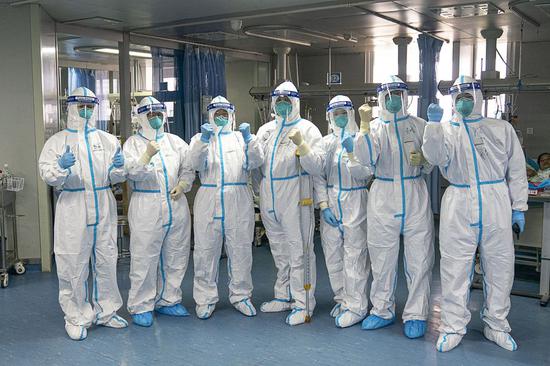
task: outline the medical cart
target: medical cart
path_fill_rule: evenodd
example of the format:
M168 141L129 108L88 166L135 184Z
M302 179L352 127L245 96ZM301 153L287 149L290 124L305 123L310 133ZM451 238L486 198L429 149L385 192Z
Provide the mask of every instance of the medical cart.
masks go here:
M18 257L17 234L17 228L16 199L16 192L22 190L23 186L23 178L15 177L5 177L0 179L0 287L4 288L8 287L9 281L9 276L8 272L12 267L16 274L21 275L25 273L25 268L22 261ZM11 240L8 240L8 224L11 223Z

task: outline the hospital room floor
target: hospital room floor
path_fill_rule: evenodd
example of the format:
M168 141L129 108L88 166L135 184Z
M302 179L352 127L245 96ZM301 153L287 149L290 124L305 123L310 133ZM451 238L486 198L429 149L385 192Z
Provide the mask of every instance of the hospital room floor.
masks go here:
M30 272L20 277L13 277L9 288L0 290L0 364L5 365L182 365L396 365L527 365L548 365L550 361L550 308L540 307L537 299L513 296L511 313L509 318L519 350L513 353L500 348L483 337L479 312L483 297L482 291L472 290L471 301L472 318L468 333L459 347L449 353L442 354L435 351L441 294L438 267L434 269L429 329L424 339L410 340L404 337L400 320L390 327L375 331L363 331L359 325L346 329L337 329L329 313L333 303L324 262L317 237L318 286L316 296L318 305L311 323L292 328L284 323L286 313L265 314L260 312L253 318L246 318L236 311L228 301L226 259L222 260L219 281L220 301L211 319L202 321L195 316L192 295L192 262L183 283L184 303L192 315L186 318L157 317L152 328L142 328L131 324L127 329L117 330L101 327L92 327L87 340L80 342L71 341L65 334L63 316L57 301L57 281L55 273ZM268 246L254 248L253 276L255 287L253 301L258 309L262 302L271 299L275 270ZM123 260L119 268L119 282L124 301L129 291L128 260ZM397 292L397 312L399 318L407 296L401 267ZM533 290L539 285L531 279L516 281L515 287ZM119 314L130 319L124 307Z

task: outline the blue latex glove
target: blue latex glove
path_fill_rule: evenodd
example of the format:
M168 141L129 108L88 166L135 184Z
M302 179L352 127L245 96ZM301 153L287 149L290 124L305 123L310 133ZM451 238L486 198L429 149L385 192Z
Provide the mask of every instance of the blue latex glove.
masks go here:
M525 226L525 219L524 212L515 210L513 210L512 213L512 225L516 224L520 227L519 228L521 234L524 230Z
M529 188L535 190L544 189L548 187L550 187L550 179L546 179L544 180L538 184L529 183Z
M116 152L113 158L112 162L114 167L116 168L120 168L124 166L124 157L121 151L121 149L122 148L118 147Z
M244 140L247 144L252 140L252 136L250 130L250 125L247 123L241 123L239 126L239 130L242 135Z
M63 169L67 169L71 167L75 164L76 160L74 154L70 151L70 146L66 146L66 149L62 156L58 159L58 163L61 168Z
M427 113L429 123L430 122L440 122L443 116L444 111L443 110L438 104L432 103L431 103L428 108Z
M350 135L346 135L342 141L342 145L344 148L348 153L352 153L354 148L354 146L353 137Z
M212 126L208 123L204 123L206 124L201 125L201 141L204 143L208 143L212 134L213 134L213 130Z
M338 221L331 210L329 209L331 208L326 208L322 210L322 216L326 223L334 227L338 227L339 222Z

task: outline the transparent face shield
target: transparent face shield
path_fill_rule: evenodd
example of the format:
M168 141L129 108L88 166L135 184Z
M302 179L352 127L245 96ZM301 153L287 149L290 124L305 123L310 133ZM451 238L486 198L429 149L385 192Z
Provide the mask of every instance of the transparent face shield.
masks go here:
M164 104L160 103L156 103L152 104L146 105L138 109L138 114L144 116L152 129L159 131L162 127L164 123L166 108Z
M340 130L340 139L343 139L350 122L349 114L347 109L342 108L337 108L329 112L329 119L331 119L331 127L334 132L338 132L338 127Z
M291 113L292 109L292 103L289 97L285 95L281 95L276 97L274 104L274 111L276 115L286 120Z
M223 127L227 125L229 122L229 113L227 110L223 109L219 109L214 112L214 114L213 119L215 124L219 127Z
M478 103L475 92L476 89L479 89L479 85L473 82L468 84L461 84L457 85L451 89L451 93L457 95L454 99L454 110L464 118L470 117L476 109Z
M209 115L209 123L210 123L219 130L226 128L233 130L234 128L235 118L234 113L235 109L233 104L224 102L216 102L210 104L207 108Z
M150 120L154 118L163 118L163 113L161 112L148 112L147 115L147 119Z
M164 114L161 112L150 112L148 113L147 114L147 119L151 128L158 130L162 127L164 118Z
M393 113L400 113L405 114L409 107L412 101L405 100L404 92L401 90L394 90L396 89L391 90L389 84L386 84L386 90L387 92L385 96L384 101L385 108L388 112Z
M79 103L77 106L77 110L80 117L89 120L92 116L95 108L95 104L91 103Z
M342 137L344 133L354 134L357 130L357 126L355 120L352 101L343 96L336 96L329 104L326 111L326 118L329 123L329 127L332 132L338 134L339 132Z

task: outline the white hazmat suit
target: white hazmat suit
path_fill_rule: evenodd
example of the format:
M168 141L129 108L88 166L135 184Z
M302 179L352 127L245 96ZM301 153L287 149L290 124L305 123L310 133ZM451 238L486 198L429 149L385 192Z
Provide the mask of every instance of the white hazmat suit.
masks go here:
M300 157L302 164L310 174L321 177L326 184L326 188L317 193L323 210L325 202L338 221L338 226L333 226L321 219L321 240L330 281L336 303L340 308L331 314L336 317L335 322L338 327L350 326L362 320L368 312L367 285L369 270L367 251L367 180L372 174L369 168L358 163L353 156L353 151L347 151L342 145L343 140L349 136L350 143L358 130L351 100L344 96L336 96L330 102L327 109L327 118L332 132L323 138L323 152L320 156L321 165L309 154ZM335 110L344 110L347 123L343 128L335 124Z
M510 297L514 276L514 249L512 229L512 210L527 211L528 189L524 155L513 126L502 120L482 117L481 112L483 99L479 83L470 77L460 76L451 89L454 109L452 119L441 123L429 122L425 132L423 149L426 159L433 164L439 166L442 174L450 183L443 196L440 221L441 283L442 289L440 337L437 344L438 351L448 351L458 345L471 318L468 308L470 286L473 278L476 250L480 251L483 276L485 301L480 313L485 325L485 336L508 350L515 350L518 346L509 334L511 330L507 318L510 308ZM457 96L467 94L474 103L472 113L464 117L457 111Z
M395 318L395 291L397 276L400 236L404 237L404 264L408 295L402 318L405 323L405 334L411 338L423 335L429 311L430 281L434 258L433 241L433 217L427 187L422 175L430 173L432 166L426 163L412 165L412 155L421 152L422 139L426 122L407 113L407 85L397 77L393 76L378 88L379 117L370 123L370 133L357 135L356 142L356 155L360 161L374 172L376 178L370 190L367 209L368 223L368 246L373 278L370 297L373 307L369 316L363 323L363 329L375 329L391 324ZM408 334L408 326L418 324L423 328L414 334ZM392 92L398 93L398 97L392 97Z
M112 162L116 153L120 151L120 145L115 136L95 128L97 109L98 100L89 89L79 87L72 92L67 101L68 105L67 128L57 133L46 142L39 159L39 169L41 178L49 185L55 187L61 191L56 207L54 229L54 248L59 284L59 301L65 316L67 334L74 340L87 338L87 330L93 323L119 328L126 326L126 321L115 314L122 305L122 300L118 288L116 271L118 250L116 241L117 225L117 212L115 198L111 190L111 185L122 182L126 179L124 167L115 168ZM59 160L67 150L74 156L74 165L65 169L60 166ZM79 105L93 106L87 109L88 115L81 117ZM92 270L92 284L88 286L89 266Z
M171 191L180 186L183 192L189 192L196 175L188 160L188 144L177 136L163 131L165 120L165 106L153 97L144 97L140 103L138 109L139 132L127 140L124 146L129 183L132 193L128 215L131 234L130 249L131 255L130 278L131 286L128 299L128 310L132 315L150 312L156 309L162 312L164 308L179 305L182 299L181 285L188 264L190 249L190 230L191 226L189 207L185 195L181 194L176 197L171 197ZM158 114L163 121L154 129L148 119L148 114ZM143 157L152 141L158 145L159 150L152 156ZM133 319L139 325L151 325L142 323Z
M253 287L251 274L252 264L252 246L255 222L252 191L248 184L250 170L259 167L263 161L263 153L256 137L249 134L250 141L245 142L242 133L233 131L235 121L234 106L223 97L219 96L214 98L208 107L209 123L203 127L203 132L193 136L190 147L192 167L199 172L201 185L194 202L194 265L195 271L193 295L197 305L196 311L199 318L206 319L210 317L219 299L218 295L217 282L221 250L224 242L228 257L229 291L229 300L243 315L252 316L256 315L256 311L251 301ZM218 110L226 111L227 117L222 127L215 123L215 115Z
M263 304L261 310L265 312L286 311L292 308L292 312L287 316L286 322L291 325L303 324L306 320L306 303L306 291L304 287L305 256L303 238L313 232L314 222L313 217L301 219L300 194L300 183L304 189L304 193L312 197L312 188L314 184L318 191L325 189L324 184L320 178L313 178L307 174L306 170L299 167L295 144L289 138L290 131L296 129L311 148L310 155L319 157L322 153L322 135L313 123L300 117L299 95L295 86L290 82L284 82L276 88L272 95L272 108L276 113L276 118L261 127L258 132L258 138L262 145L265 156L264 163L261 170L263 178L260 185L261 217L266 230L277 271L277 277L274 289L275 299ZM315 257L313 245L309 245L309 269L311 286L308 293L311 314L315 306L314 296L316 277ZM282 115L277 113L276 102L280 97L289 100L288 110Z

